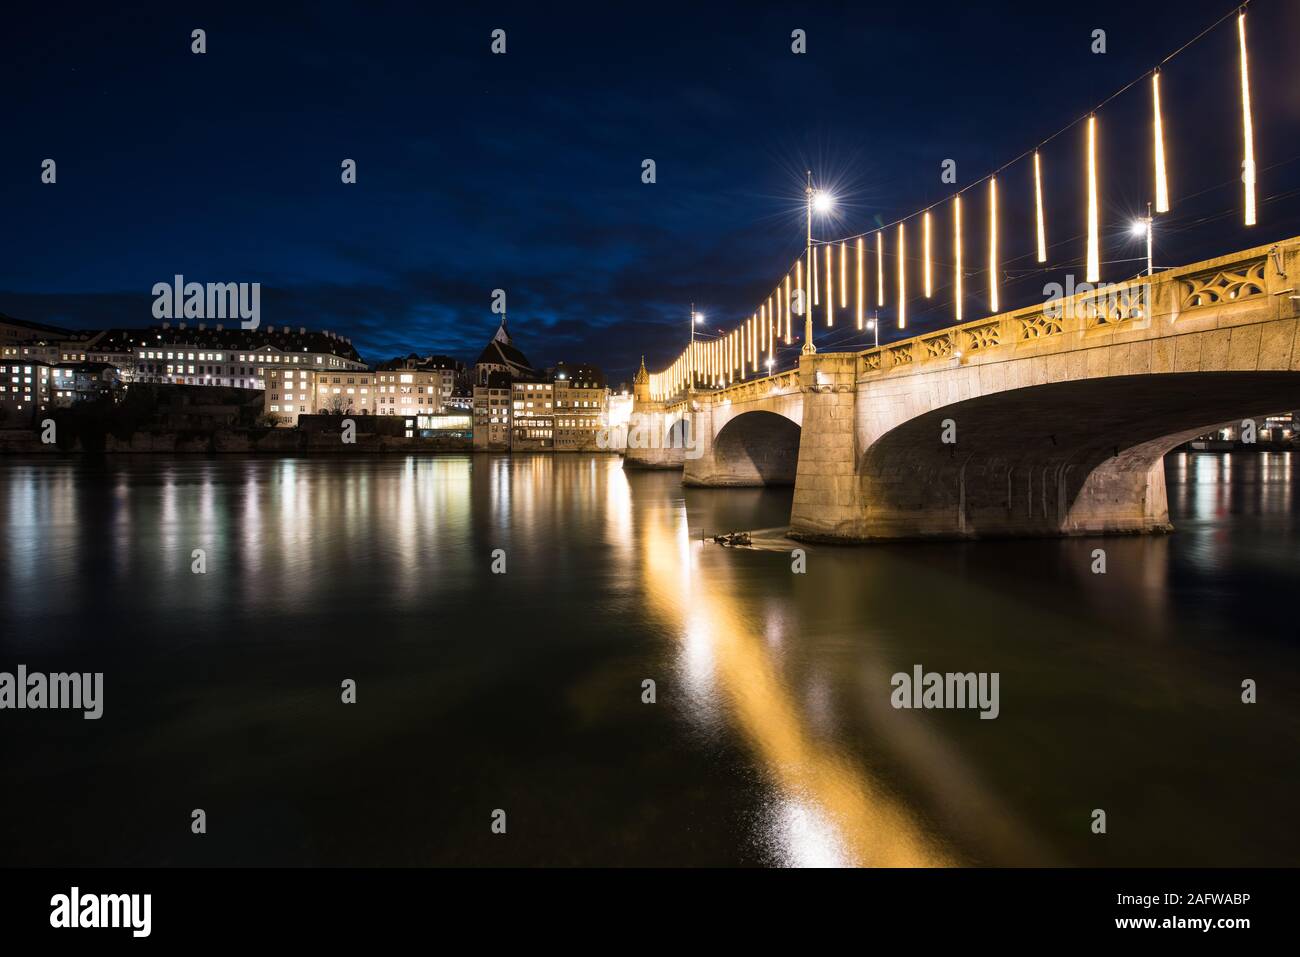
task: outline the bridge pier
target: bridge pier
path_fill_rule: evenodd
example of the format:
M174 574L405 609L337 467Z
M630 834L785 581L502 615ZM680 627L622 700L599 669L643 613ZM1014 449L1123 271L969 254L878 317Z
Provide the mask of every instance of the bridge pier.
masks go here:
M626 451L622 467L631 470L675 470L683 467L688 424L681 423L681 412L673 412L662 402L651 398L649 377L643 358L640 368L634 377L633 408L628 427Z
M819 353L800 356L799 385L803 400L802 420L791 522L791 537L813 540L854 540L863 536L861 491L857 476L858 448L857 444L858 378L860 374L860 357L853 353Z
M628 442L623 464L626 470L682 470L685 461L686 447L690 443L689 422L684 422L680 413L671 413L654 404L648 403L638 408L634 401L633 416L628 428Z

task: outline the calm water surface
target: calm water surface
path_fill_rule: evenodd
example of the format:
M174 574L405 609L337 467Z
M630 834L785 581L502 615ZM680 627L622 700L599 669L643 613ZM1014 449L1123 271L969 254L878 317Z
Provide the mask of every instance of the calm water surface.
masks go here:
M807 549L807 574L791 574L788 490L687 490L673 473L625 473L616 457L123 458L0 460L4 545L0 553L0 670L104 671L105 717L91 722L71 712L0 711L0 864L764 864L1296 865L1300 859L1294 816L1300 781L1300 665L1295 624L1300 582L1300 471L1290 454L1172 456L1167 463L1172 537ZM890 676L920 663L926 670L1000 672L1001 717L980 721L975 711L902 711L890 707ZM701 544L703 532L758 529L753 551ZM190 835L191 809L207 811L209 834ZM1240 683L1259 681L1259 704L1240 704ZM1108 834L1089 833L1092 808L1107 810ZM358 704L340 703L340 682L357 681ZM507 811L507 835L490 833L491 813ZM192 549L206 549L207 574L192 574ZM1106 548L1107 574L1091 573L1095 547ZM641 703L644 679L656 681L657 703ZM492 574L493 550L505 550L506 574Z

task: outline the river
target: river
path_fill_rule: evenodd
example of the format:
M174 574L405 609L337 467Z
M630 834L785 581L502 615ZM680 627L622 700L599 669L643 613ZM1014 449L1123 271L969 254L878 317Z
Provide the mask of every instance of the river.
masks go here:
M1291 825L1300 786L1300 660L1292 602L1300 592L1300 499L1292 454L1175 454L1166 461L1172 536L804 548L784 538L791 490L682 490L678 473L625 473L615 456L160 457L5 459L0 472L5 547L0 552L0 671L103 672L103 717L48 710L0 710L5 788L0 793L0 865L834 865L1284 865L1300 859L1300 831ZM894 709L890 676L923 670L999 674L999 716L982 720L977 710ZM703 534L752 529L753 549L722 549ZM1257 682L1257 704L1241 702L1244 679ZM193 810L204 810L206 834L191 833ZM1106 812L1106 834L1093 833L1094 810ZM356 703L343 703L343 682L355 682Z

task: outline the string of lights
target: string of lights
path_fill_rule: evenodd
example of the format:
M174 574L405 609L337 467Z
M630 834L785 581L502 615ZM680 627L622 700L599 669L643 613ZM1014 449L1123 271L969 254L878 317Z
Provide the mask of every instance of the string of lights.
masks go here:
M923 294L932 297L931 214L943 205L951 204L954 320L960 324L964 315L962 194L987 182L988 264L988 312L997 313L1000 307L999 277L1010 263L999 263L998 175L1030 156L1033 161L1035 256L1038 263L1047 263L1046 217L1044 212L1042 149L1086 120L1086 213L1085 278L1090 284L1101 281L1100 190L1098 176L1098 110L1150 77L1152 110L1152 175L1155 212L1168 214L1170 205L1161 93L1162 67L1233 16L1237 16L1242 134L1243 219L1247 227L1257 223L1256 178L1246 25L1246 0L1162 59L1156 66L1112 93L1088 112L987 174L952 192L949 197L866 231L828 240L815 240L811 234L813 204L822 210L832 201L827 193L808 187L808 230L806 251L794 261L748 322L714 340L693 342L665 371L651 374L651 395L661 399L695 388L699 382L718 388L760 372L761 364L770 373L792 341L791 322L794 315L804 316L811 328L811 308L824 304L826 329L835 327L835 245L840 246L839 308L848 309L848 250L851 243L856 249L857 288L856 322L846 328L851 337L868 324L878 332L879 320L865 321L863 302L866 283L863 244L868 235L875 233L877 308L887 305L884 259L885 231L897 227L897 321L899 329L906 328L908 296L907 220L921 217ZM1150 213L1144 221L1149 241L1152 220ZM795 297L791 302L790 279L795 274ZM819 275L824 254L825 279ZM802 351L815 351L807 340Z

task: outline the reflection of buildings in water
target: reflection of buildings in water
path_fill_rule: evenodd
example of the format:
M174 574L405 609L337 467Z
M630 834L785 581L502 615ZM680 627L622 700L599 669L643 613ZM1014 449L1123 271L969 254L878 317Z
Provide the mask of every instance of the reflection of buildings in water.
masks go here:
M246 589L254 587L261 577L266 556L260 545L265 533L261 494L257 470L252 462L245 464L242 500L242 512L236 524L241 545L239 551L243 568L242 579Z
M1272 513L1289 514L1292 506L1292 453L1260 453L1258 457L1262 480L1260 484L1260 505L1262 513Z
M1170 501L1175 520L1180 516L1195 522L1211 521L1224 518L1230 513L1249 514L1288 513L1292 500L1293 452L1259 452L1232 454L1226 452L1176 453L1170 457Z
M1181 453L1186 463L1185 470L1180 476L1183 486L1180 511L1191 521L1202 521L1219 517L1227 511L1232 473L1232 457L1225 453L1197 454Z
M130 543L133 503L130 483L125 472L118 472L113 485L113 505L112 529L108 536L113 555L109 572L118 583L126 583L129 579Z
M1167 501L1169 505L1171 522L1176 521L1178 516L1187 512L1189 496L1188 476L1190 456L1185 452L1175 452L1166 457L1166 481Z
M7 494L5 505L5 560L2 565L9 580L15 600L22 601L34 588L55 581L74 581L76 576L75 550L82 521L71 468L61 465L50 467L43 463L39 466L13 465L5 486Z

